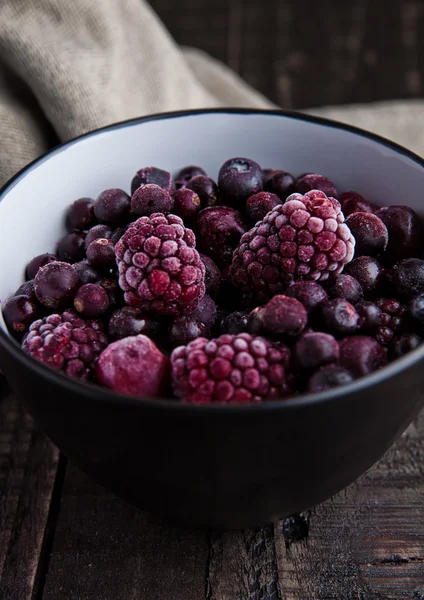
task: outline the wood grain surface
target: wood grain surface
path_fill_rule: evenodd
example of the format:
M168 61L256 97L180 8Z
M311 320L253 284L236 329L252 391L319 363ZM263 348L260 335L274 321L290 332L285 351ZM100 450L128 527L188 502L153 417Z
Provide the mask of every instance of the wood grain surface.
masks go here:
M75 467L69 466L62 494L61 507L44 591L43 600L177 600L201 599L205 597L205 577L208 554L208 533L176 529L160 523L121 501L92 482Z
M200 0L151 0L151 4L179 43L200 48L228 64L252 85L283 107L300 108L423 96L424 51L424 3L420 0L321 0L317 2L310 0Z
M22 406L14 397L2 376L0 376L0 598L6 600L25 600L31 598L39 584L38 567L43 567L43 540L49 537L45 535L58 462L59 453L43 434L34 429L32 420Z

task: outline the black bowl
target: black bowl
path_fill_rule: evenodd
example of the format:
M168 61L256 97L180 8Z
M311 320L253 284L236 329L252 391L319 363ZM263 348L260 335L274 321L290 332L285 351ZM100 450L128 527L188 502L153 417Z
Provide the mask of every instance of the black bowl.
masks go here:
M172 401L119 396L94 385L82 384L47 368L24 353L4 329L0 329L0 365L10 383L55 444L90 476L128 501L169 520L182 524L231 528L260 525L317 504L345 487L372 465L402 433L424 403L422 386L424 346L376 373L329 392L251 406L189 406ZM152 164L173 170L186 164L199 163L215 176L218 165L231 155L247 155L265 166L282 167L295 173L314 170L330 176L341 188L362 191L370 200L378 203L379 197L392 204L402 191L406 202L416 208L420 206L424 175L424 161L398 146L368 133L334 123L301 115L255 111L227 110L167 114L131 121L93 132L58 148L24 169L0 193L0 294L7 298L20 284L25 263L34 255L54 248L65 206L80 195L97 195L103 188L117 186L127 188L138 167ZM165 153L159 142L166 138L171 146ZM184 133L184 150L176 143ZM14 252L6 252L13 240ZM204 146L208 135L209 149Z

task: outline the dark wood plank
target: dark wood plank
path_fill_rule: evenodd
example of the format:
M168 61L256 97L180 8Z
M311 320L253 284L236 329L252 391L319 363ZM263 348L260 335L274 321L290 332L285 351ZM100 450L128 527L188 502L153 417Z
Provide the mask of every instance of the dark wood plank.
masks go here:
M263 3L244 0L188 0L183 3L176 0L152 0L152 5L172 34L180 44L201 48L228 64L250 83L275 102L287 108L300 108L401 98L419 97L423 93L424 65L424 4L419 0L354 0L350 2L335 0L322 0L318 3L307 0L267 0Z
M71 466L68 470L63 491L61 509L58 520L43 600L139 600L199 600L205 596L205 577L208 554L208 533L176 529L152 520L147 515L124 503L92 482L75 467Z
M331 500L315 508L312 513L309 537L305 541L292 545L288 551L278 524L275 529L276 553L278 558L280 591L286 599L295 600L334 598L391 599L424 598L424 411L418 420L380 462L357 482Z
M207 600L282 600L278 590L278 572L275 549L273 527L269 526L243 532L214 533L211 538L210 559L208 573Z
M212 535L208 581L208 600L308 600L347 599L376 600L424 598L424 411L417 422L397 444L378 464L348 489L313 510L309 526L308 513L294 521L290 520L251 532L230 532Z
M6 600L29 600L35 592L36 576L47 522L58 461L58 450L34 426L31 418L9 389L3 377L0 376L0 598Z

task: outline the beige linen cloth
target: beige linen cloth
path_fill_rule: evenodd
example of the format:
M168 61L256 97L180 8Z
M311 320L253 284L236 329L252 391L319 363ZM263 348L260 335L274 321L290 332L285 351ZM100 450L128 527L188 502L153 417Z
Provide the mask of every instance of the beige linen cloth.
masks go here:
M142 0L0 0L0 185L26 164L55 144L92 129L117 121L161 111L208 107L229 106L271 108L272 104L248 86L226 67L199 51L178 47L147 3ZM424 110L424 102L410 101L348 107L323 108L312 112L361 126L396 140L424 155L424 127L420 127Z

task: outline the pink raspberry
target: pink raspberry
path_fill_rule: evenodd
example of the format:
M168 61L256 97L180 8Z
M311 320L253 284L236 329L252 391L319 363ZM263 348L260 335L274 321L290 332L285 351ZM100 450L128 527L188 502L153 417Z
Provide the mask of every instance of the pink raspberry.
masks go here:
M331 273L335 275L341 273L345 265L352 260L354 254L355 240L349 228L344 222L344 216L338 201L317 190L313 190L303 195L296 193L289 196L284 204L276 206L259 222L241 238L240 243L234 252L231 268L231 276L233 284L247 294L255 297L260 301L264 301L277 294L281 294L293 281L302 280L325 281Z
M246 333L236 335L225 334L215 339L198 338L187 345L176 348L171 355L173 385L175 394L186 403L225 403L234 404L260 402L273 398L282 398L290 393L289 376L287 371L290 358L290 350L282 344L273 344L264 338Z
M131 225L115 246L115 251L119 272L119 284L124 293L125 300L130 306L142 309L147 312L165 315L177 315L191 313L205 294L205 268L195 247L195 236L190 229L185 228L181 218L171 214L166 216L161 213L156 213L149 216L141 217Z
M91 379L94 373L94 367L101 352L107 345L107 339L103 332L103 325L98 320L85 320L77 316L73 311L69 310L60 315L53 314L32 323L27 334L24 338L22 344L23 349L41 362L51 367L62 371L69 376L85 381Z

